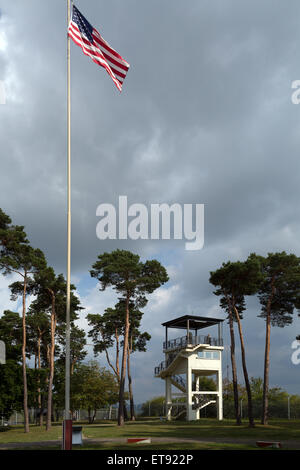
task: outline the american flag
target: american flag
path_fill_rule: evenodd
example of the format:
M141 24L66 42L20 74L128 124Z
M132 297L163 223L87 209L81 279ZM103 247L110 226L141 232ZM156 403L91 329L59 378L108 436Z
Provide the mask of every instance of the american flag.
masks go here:
M121 93L123 83L130 65L113 49L109 45L101 36L98 31L94 28L92 26L73 4L72 15L68 30L68 34L78 46L80 46L85 54L89 56L97 64L105 68L119 90Z

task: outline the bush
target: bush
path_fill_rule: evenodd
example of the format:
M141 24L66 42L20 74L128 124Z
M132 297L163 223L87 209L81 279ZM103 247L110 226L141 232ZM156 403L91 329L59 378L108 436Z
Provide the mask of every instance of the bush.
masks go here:
M8 425L0 425L0 432L5 432L10 430L12 428Z

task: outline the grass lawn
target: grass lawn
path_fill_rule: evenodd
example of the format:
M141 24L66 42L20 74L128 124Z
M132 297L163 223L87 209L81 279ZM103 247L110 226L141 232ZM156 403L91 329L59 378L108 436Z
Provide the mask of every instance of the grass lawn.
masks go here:
M73 450L93 450L102 451L100 450L110 451L129 450L138 452L139 450L156 451L164 451L175 450L179 451L214 450L267 450L265 449L259 449L255 446L239 444L234 444L198 443L200 444L192 443L187 444L185 443L148 444L143 445L121 444L110 444L101 443L97 444L86 444L82 446L73 446ZM27 446L25 450L61 450L61 446L43 446L34 445L29 448ZM14 447L14 450L24 450L24 447Z
M132 422L128 422L122 427L118 427L116 422L102 421L92 425L76 422L83 425L83 436L87 439L104 439L105 442L86 443L83 449L104 449L108 450L119 449L132 449L132 445L127 445L124 440L128 437L148 437L165 439L169 442L158 442L142 446L138 445L139 449L157 450L170 449L186 450L199 449L254 449L256 440L283 441L286 449L296 447L298 441L300 450L300 420L274 420L267 426L263 426L257 423L255 428L249 428L245 420L241 426L236 426L233 420L224 420L220 422L214 419L202 419L196 422L168 422L153 418L147 418ZM30 433L25 434L22 426L13 426L9 431L0 433L0 444L10 443L33 442L34 448L38 448L37 442L61 440L62 428L60 424L54 424L49 432L37 426L31 426ZM58 448L56 443L49 443L48 448ZM185 439L202 440L202 442L186 442ZM289 448L288 441L292 444ZM110 439L115 440L110 443ZM182 438L182 442L177 441Z

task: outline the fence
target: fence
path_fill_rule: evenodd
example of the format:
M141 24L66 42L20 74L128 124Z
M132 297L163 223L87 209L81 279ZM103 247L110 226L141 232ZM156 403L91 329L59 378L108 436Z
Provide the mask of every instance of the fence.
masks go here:
M95 420L116 420L118 415L118 407L111 407L97 410ZM24 424L24 416L22 412L14 412L11 416L7 422L10 426L16 425L20 425ZM88 410L76 410L73 414L74 421L84 420L82 421L88 420ZM29 409L29 421L31 425L37 423L39 415L39 410ZM64 417L63 411L59 410L54 410L52 418L52 421L62 421ZM0 425L3 425L5 421L0 415ZM46 416L46 408L43 413L45 422ZM91 415L93 416L94 412L92 410Z
M268 411L268 415L270 419L300 419L300 399L295 402L286 400L269 400ZM224 397L223 402L223 408L224 418L235 418L234 404L233 400L229 400ZM260 419L262 414L262 400L253 400L252 406L253 408L253 415L254 419ZM240 407L240 411L242 418L248 418L247 401L248 400L244 399L239 402Z
M98 420L116 420L118 415L118 408L112 407L108 408L106 408L98 410L97 411L95 417L95 421ZM78 421L79 420L88 420L88 411L86 410L78 410L74 412L74 419ZM93 410L91 413L93 417Z

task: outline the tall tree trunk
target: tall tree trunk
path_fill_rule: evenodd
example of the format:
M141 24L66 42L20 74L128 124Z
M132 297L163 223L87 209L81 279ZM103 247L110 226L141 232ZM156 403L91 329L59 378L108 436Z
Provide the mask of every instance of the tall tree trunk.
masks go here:
M50 348L49 344L47 344L46 350L47 364L50 371ZM49 378L49 374L46 374L45 379L45 390L48 390ZM46 409L46 398L45 395L42 399L42 403L43 409L43 411L45 407Z
M240 409L239 404L238 389L237 372L235 356L235 342L233 322L232 311L232 307L230 302L229 305L229 311L228 315L230 332L231 344L230 350L231 352L232 375L233 379L233 386L234 402L235 408L236 424L238 425L242 424L241 423Z
M119 370L117 370L111 362L110 359L107 349L105 347L105 352L107 361L109 365L112 369L114 373L116 376L118 383L119 385L120 383L120 377Z
M72 376L74 374L74 370L76 362L77 362L77 358L74 358L71 362L70 375Z
M115 363L117 379L119 384L120 384L120 368L119 363L120 347L120 343L119 336L117 328L116 328L115 332L116 344L116 365ZM128 414L127 409L126 402L127 401L123 400L124 405L124 417L125 421L128 420ZM128 329L128 335L129 333L129 327Z
M120 375L119 358L119 353L120 349L119 344L119 336L117 328L115 331L116 345L116 359L115 366L111 363L109 355L107 350L105 347L105 352L107 361L109 365L112 369L114 373L115 374L120 388L121 379ZM124 419L127 420L128 416L126 404L125 400L123 398Z
M269 357L270 351L270 327L271 329L270 320L270 313L268 313L266 320L266 336L265 347L264 370L264 377L263 390L263 394L262 413L261 424L266 425L268 424L268 401L269 379L269 365L270 361Z
M38 369L39 373L38 378L38 399L39 419L39 425L42 426L43 424L43 413L42 406L41 391L40 380L41 360L41 339L42 335L40 330L39 328L38 345Z
M119 353L120 349L119 344L119 335L117 327L115 330L116 348L116 372L118 381L120 382L120 376L119 359Z
M47 414L46 429L47 431L51 429L52 404L52 392L54 373L54 364L55 342L56 317L55 310L55 296L52 290L51 292L52 299L51 320L51 335L50 360L50 367L49 374L48 389L47 410Z
M29 432L29 425L28 402L27 378L26 369L26 302L27 280L27 274L25 271L24 278L23 297L22 326L23 333L22 352L22 361L23 381L23 385L24 389L23 394L24 421L24 429L25 433Z
M38 421L37 411L38 407L38 396L35 396L34 403L34 417L35 425L37 425ZM35 373L38 369L38 352L39 351L35 350L35 354L34 365ZM37 386L37 392L38 390L39 381L38 378L38 374L35 374Z
M270 353L270 344L271 322L271 305L275 291L275 280L273 276L271 283L271 293L267 303L266 330L265 352L264 365L264 374L263 393L262 414L261 423L264 425L268 424L268 404L269 382L269 375Z
M129 318L129 294L127 294L126 299L126 307L125 328L124 335L123 352L122 359L121 374L120 381L119 400L118 421L118 425L120 426L124 425L124 399L125 379L126 373L127 351L128 347L129 325L130 327Z
M263 394L262 411L261 424L266 425L268 424L268 404L269 382L269 375L270 353L270 344L271 322L271 304L275 293L274 276L271 282L271 293L267 303L266 329L265 353L264 364L264 373Z
M128 344L127 359L127 363L128 383L129 391L130 405L130 409L131 421L135 421L135 414L134 403L132 385L132 380L130 368L130 357L131 351Z
M245 382L247 394L248 402L248 415L249 425L250 427L254 427L253 411L252 400L252 396L250 384L248 374L246 363L246 359L244 341L241 322L240 318L239 313L235 305L234 306L234 310L238 325L240 340L241 346L242 360L242 364Z

